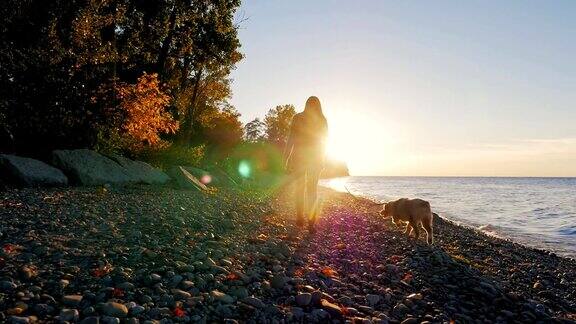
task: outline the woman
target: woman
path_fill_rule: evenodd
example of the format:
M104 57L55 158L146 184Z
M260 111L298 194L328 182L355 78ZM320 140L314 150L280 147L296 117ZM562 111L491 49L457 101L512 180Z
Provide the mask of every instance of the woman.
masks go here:
M297 218L297 226L304 226L304 216L307 215L309 231L313 232L318 212L317 193L317 188L319 176L323 168L325 159L325 142L327 134L327 121L323 114L319 98L312 96L307 99L304 111L295 115L292 120L290 128L290 133L287 142L284 154L287 168L295 180L295 194Z

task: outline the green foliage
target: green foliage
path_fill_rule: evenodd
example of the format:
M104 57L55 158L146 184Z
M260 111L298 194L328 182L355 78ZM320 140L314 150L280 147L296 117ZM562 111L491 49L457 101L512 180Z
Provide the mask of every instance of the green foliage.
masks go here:
M206 146L202 145L193 147L178 145L171 145L170 147L160 150L155 150L149 149L143 151L136 157L147 161L151 164L162 169L166 169L170 166L176 165L189 166L200 166L204 158Z
M293 116L296 114L294 105L288 104L286 105L281 105L269 110L264 119L266 138L268 142L276 145L282 148L285 144L290 130L290 126Z
M260 142L260 141L264 140L265 132L265 124L258 118L255 119L247 123L244 128L245 138L246 141L252 143Z

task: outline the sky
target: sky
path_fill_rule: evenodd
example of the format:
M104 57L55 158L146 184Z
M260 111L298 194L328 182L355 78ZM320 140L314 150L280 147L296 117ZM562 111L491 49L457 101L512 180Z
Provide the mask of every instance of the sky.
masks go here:
M319 96L329 124L328 152L330 156L346 161L352 175L421 176L576 176L576 1L500 1L446 0L428 1L244 0L236 16L244 58L233 73L232 103L242 115L242 121L246 122L258 117L262 118L269 109L281 104L294 104L300 112L308 95Z

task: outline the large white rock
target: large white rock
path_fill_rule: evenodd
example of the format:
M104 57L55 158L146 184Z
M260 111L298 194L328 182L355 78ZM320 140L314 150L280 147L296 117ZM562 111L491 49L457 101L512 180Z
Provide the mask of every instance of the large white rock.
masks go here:
M170 176L180 188L187 189L209 190L208 188L182 166L176 166L171 168L168 172Z
M153 167L147 163L140 161L135 161L119 155L111 154L109 157L120 165L125 168L129 175L139 183L151 184L164 184L168 182L170 178L167 174L160 170Z
M86 149L78 149L76 150L56 150L52 152L52 160L53 164L65 172L69 177L71 182L78 184L87 186L109 184L123 185L138 182L136 178L131 177L126 169L116 162L94 151Z
M0 154L0 169L2 174L21 185L34 187L37 186L66 186L69 181L62 171L47 164L41 161L29 158L12 155Z

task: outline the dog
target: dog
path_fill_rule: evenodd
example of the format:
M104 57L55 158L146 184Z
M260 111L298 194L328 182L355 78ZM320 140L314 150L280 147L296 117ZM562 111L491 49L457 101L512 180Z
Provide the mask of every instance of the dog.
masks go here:
M416 240L419 238L421 224L427 234L427 244L434 244L433 229L433 215L429 202L421 199L414 199L402 198L384 204L380 214L385 218L391 217L394 224L401 226L405 223L407 223L405 232L409 237L414 231Z

